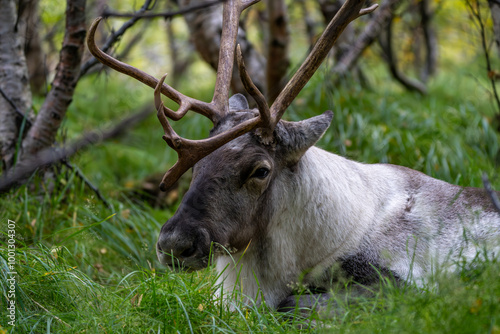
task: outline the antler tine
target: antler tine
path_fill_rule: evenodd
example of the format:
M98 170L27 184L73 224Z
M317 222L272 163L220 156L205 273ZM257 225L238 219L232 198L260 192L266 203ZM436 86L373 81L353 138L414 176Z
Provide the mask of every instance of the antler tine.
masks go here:
M164 176L160 185L160 188L163 192L172 187L179 177L183 174L197 162L228 142L256 128L261 123L261 117L255 117L241 123L227 131L210 138L201 140L191 140L180 137L171 127L165 114L165 109L160 101L157 110L157 116L165 132L163 138L171 148L172 148L178 153L178 161L167 172ZM155 95L159 95L157 92L161 86L164 77L158 83L155 89Z
M237 48L237 60L239 71L240 76L245 89L252 97L255 101L258 107L260 115L261 121L261 127L266 128L270 126L271 119L270 110L265 97L255 85L251 79L246 69L240 45L238 43Z
M166 133L163 137L167 142L178 154L178 161L167 172L164 176L160 185L160 188L163 192L172 187L182 174L192 167L199 161L220 147L232 140L256 128L260 123L260 117L256 117L241 123L227 131L210 138L201 140L191 140L180 137L173 131L168 134ZM167 129L170 127L167 120Z
M365 9L361 9L365 0L346 0L341 8L330 22L321 36L318 40L313 49L304 62L276 99L270 108L272 116L271 127L271 131L276 126L285 111L309 80L321 64L337 39L348 24L360 16L370 13L378 7L378 5L373 5Z
M87 45L92 55L102 63L117 71L134 78L150 87L154 88L157 86L158 80L152 76L132 66L122 62L108 55L98 48L95 42L95 33L100 22L103 18L98 16L94 21L89 29L87 37ZM179 114L185 114L184 108L187 108L205 116L210 119L215 124L222 116L221 112L210 103L208 103L194 99L184 95L173 88L165 84L160 86L159 90L163 94L179 104L180 110ZM173 119L176 120L180 119L183 115L179 117L176 113L170 110L170 112L166 114ZM176 115L171 117L170 115Z
M179 120L191 109L192 105L189 101L185 100L181 100L179 104L179 108L177 112L165 107L161 99L161 89L164 84L164 81L167 75L168 74L164 74L161 78L155 88L154 93L154 97L155 107L160 113L160 111L171 119L175 121Z

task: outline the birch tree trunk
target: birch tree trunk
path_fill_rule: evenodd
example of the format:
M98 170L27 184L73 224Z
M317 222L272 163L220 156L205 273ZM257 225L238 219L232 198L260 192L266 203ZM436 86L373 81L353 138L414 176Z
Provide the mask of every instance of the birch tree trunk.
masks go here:
M19 134L16 119L20 116L16 110L27 115L31 105L31 93L29 87L29 78L23 48L23 41L16 24L17 19L16 10L16 5L14 0L0 0L0 88L2 92L0 99L0 157L4 170L10 168L14 159L16 141Z
M51 89L46 98L38 114L34 123L23 142L23 158L36 153L42 149L49 147L53 144L62 121L66 114L67 109L72 100L77 81L78 81L82 56L84 48L84 42L86 34L85 11L86 0L67 0L65 36L60 54L60 58L55 77L52 83Z

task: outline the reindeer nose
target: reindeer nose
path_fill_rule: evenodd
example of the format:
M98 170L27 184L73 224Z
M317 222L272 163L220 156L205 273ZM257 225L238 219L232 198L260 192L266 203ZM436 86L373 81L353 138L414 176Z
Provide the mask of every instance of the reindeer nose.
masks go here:
M166 260L164 262L171 263L175 260L182 261L194 255L197 249L195 245L194 239L187 237L183 237L175 233L170 234L162 234L159 239L157 243L157 251L160 258Z

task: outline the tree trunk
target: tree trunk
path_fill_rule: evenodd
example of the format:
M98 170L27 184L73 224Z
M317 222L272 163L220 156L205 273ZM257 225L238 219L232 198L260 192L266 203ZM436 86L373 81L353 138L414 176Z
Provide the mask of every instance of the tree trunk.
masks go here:
M425 84L416 79L408 77L402 72L398 69L397 61L392 45L393 36L392 31L392 27L393 19L391 19L385 30L385 35L383 39L385 41L381 45L384 51L387 63L388 63L390 71L394 78L399 82L407 89L412 91L416 91L424 95L427 93L427 88Z
M493 28L495 39L495 40L497 47L497 51L500 56L500 1L496 0L488 0L488 2L493 22Z
M47 92L46 77L47 69L41 45L41 40L39 30L40 23L39 6L39 0L21 0L19 6L23 11L19 10L21 17L22 28L20 30L24 36L24 49L29 75L31 89L32 93L39 95L43 95Z
M31 93L29 87L29 77L23 50L23 46L22 39L16 25L16 6L14 0L0 0L0 88L2 92L2 96L0 96L0 156L4 169L10 168L14 160L16 140L19 134L18 125L15 121L18 116L16 109L21 113L28 114L31 104Z
M23 142L23 157L31 155L53 144L60 125L66 114L67 109L72 100L74 92L79 76L82 55L84 48L84 41L86 33L85 12L85 0L67 0L65 36L60 54L60 59L56 71L56 75L52 83L52 87L40 110L34 123Z
M201 57L215 70L217 70L220 44L220 39L222 28L222 5L211 6L201 11L196 11L185 15L184 17L189 28L192 41ZM245 31L240 27L238 34L238 39L237 43L240 44L247 69L251 73L252 79L261 92L265 93L265 65L266 61L255 49L247 39ZM234 66L231 83L231 87L234 93L246 93L237 71L237 66ZM183 0L179 2L181 6L193 5L207 0Z
M430 8L429 0L421 0L418 5L421 17L421 22L422 30L425 46L425 62L422 67L420 75L420 79L424 82L427 82L428 78L436 73L438 60L438 43L436 33L432 23L433 13Z
M269 23L269 37L266 80L267 86L267 97L269 102L272 103L279 94L284 86L284 80L289 66L288 51L289 37L287 12L286 3L282 0L268 0L267 4Z

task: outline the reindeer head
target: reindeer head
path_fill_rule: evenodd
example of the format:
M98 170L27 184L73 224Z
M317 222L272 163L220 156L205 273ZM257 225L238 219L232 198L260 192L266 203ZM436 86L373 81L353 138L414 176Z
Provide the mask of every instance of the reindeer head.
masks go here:
M237 252L245 250L251 242L255 243L264 236L273 206L274 199L282 190L282 180L293 168L301 157L321 136L328 127L332 118L332 112L328 112L301 122L290 122L280 121L275 128L271 137L263 137L258 128L230 141L196 163L193 168L193 178L189 191L185 194L178 210L162 227L157 245L158 257L162 263L196 269L206 267L211 253L224 252ZM235 95L230 100L231 111L225 118L221 119L210 133L215 136L259 116L258 110L249 110L244 95Z
M213 100L209 103L187 97L164 83L165 75L158 81L149 75L102 52L95 44L94 35L101 17L95 20L89 31L87 43L92 54L105 65L133 77L155 89L154 95L158 118L164 129L164 141L178 153L179 160L165 175L160 185L161 190L169 189L183 173L193 167L193 180L176 213L162 227L157 245L158 258L162 264L173 265L179 262L184 268L197 269L206 267L213 243L231 252L244 250L252 240L259 238L265 230L271 208L269 204L273 197L279 196L276 184L284 180L308 148L315 144L330 124L332 113L328 112L304 121L292 123L280 120L284 112L315 72L344 28L354 19L375 9L377 5L361 10L364 0L348 0L329 24L305 61L270 107L261 92L256 88L246 70L239 46L235 48L240 12L259 0L229 0L224 2L222 35L218 69ZM214 125L209 138L195 141L179 137L170 125L168 119L180 120L190 109L209 118ZM235 50L241 78L245 88L258 105L257 109L249 109L245 98L238 94L229 99L229 89L235 54ZM180 105L176 112L165 107L159 94L164 94Z

